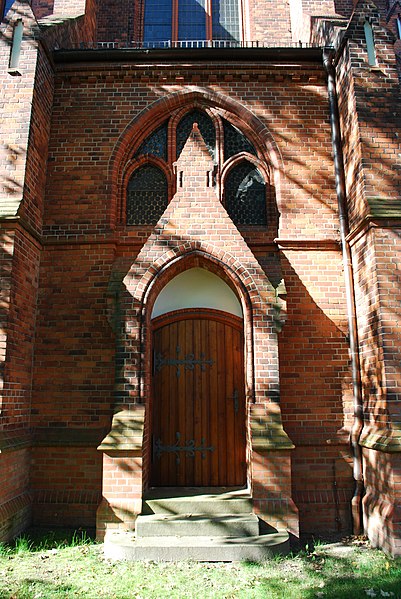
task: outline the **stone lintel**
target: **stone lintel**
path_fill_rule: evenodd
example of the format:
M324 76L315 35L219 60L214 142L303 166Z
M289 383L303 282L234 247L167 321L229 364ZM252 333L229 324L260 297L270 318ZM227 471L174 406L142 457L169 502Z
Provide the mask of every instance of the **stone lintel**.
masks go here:
M295 447L280 423L268 423L262 425L260 422L252 422L251 425L252 449L255 451L277 451L294 449Z
M359 443L362 447L388 453L397 453L401 452L401 430L390 428L381 428L365 427L362 433Z
M142 452L144 421L144 407L136 407L134 411L127 409L117 412L113 417L111 429L98 447L98 450L106 452L113 451L133 451Z

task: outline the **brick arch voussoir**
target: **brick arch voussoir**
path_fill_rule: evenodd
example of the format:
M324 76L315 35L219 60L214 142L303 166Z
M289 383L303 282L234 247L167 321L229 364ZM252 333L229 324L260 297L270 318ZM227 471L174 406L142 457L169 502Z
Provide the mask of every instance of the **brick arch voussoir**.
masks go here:
M251 400L256 395L254 377L255 367L253 349L256 329L266 328L266 314L273 313L268 308L265 289L267 281L261 273L253 273L234 256L230 255L223 249L196 241L177 245L156 258L155 253L153 262L148 253L146 262L134 262L124 281L127 290L138 310L136 337L141 340L139 351L141 364L138 385L139 392L138 401L147 404L151 382L151 315L156 298L167 283L180 273L192 267L203 267L217 275L229 285L239 299L243 309L246 353L246 383L247 395ZM273 319L270 325L273 330Z
M132 279L128 287L129 292L136 301L140 303L147 312L151 311L156 297L163 287L174 277L190 267L192 263L205 267L224 279L242 301L244 310L252 308L252 304L263 304L263 298L259 291L257 283L244 265L223 249L208 244L192 243L185 242L185 244L181 244L171 247L145 268L136 282ZM130 271L141 268L139 264L134 263Z

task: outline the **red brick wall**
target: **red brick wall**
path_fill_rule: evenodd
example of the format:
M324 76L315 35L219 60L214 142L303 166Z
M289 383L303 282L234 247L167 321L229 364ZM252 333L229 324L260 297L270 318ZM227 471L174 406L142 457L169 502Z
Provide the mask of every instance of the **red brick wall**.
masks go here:
M29 481L30 450L25 448L6 451L2 451L0 455L0 539L3 541L10 540L15 536L24 531L31 522L31 498L27 492Z
M50 121L53 98L53 72L43 48L39 45L35 77L35 89L32 100L31 123L29 133L29 145L26 160L26 166L24 186L24 196L19 211L19 216L37 233L41 233L44 195L46 179L47 153L50 129Z
M95 447L75 447L67 445L63 447L37 447L33 449L31 469L31 487L34 501L33 514L33 521L35 525L71 526L94 527L96 510L101 498L101 472L102 464L101 457Z
M349 27L350 43L340 70L340 102L343 124L343 136L345 143L345 157L351 207L351 225L366 214L366 199L372 197L390 198L399 196L401 168L389 157L397 155L399 144L400 119L396 109L399 93L399 82L391 33L383 27L377 14L361 10L355 14ZM377 69L369 68L363 27L366 16L371 17L377 58ZM383 155L389 156L383 161ZM348 103L351 95L352 104ZM353 181L357 183L353 189Z
M141 399L137 362L129 364L121 381L121 347L116 347L117 288L151 231L151 227L125 228L122 221L124 170L147 127L146 111L153 104L152 123L191 101L231 114L236 123L244 126L269 164L280 219L263 232L242 231L268 278L276 284L283 278L287 287L287 321L279 339L281 404L284 426L295 443L291 476L286 453L285 481L279 482L278 461L260 469L255 456L255 489L261 513L282 484L287 500L291 481L295 506L288 504L285 521L295 523L298 507L303 532L347 530L352 482L347 437L352 420L344 299L325 74L319 65L217 64L139 66L134 64L57 65L55 98L52 69L37 39L35 22L26 8L19 77L7 73L12 30L3 27L0 42L1 87L7 107L0 116L0 188L3 216L21 216L20 224L3 225L1 241L1 346L3 431L23 431L33 425L45 431L35 447L32 473L36 522L80 524L93 523L100 490L101 462L95 437L109 427L115 396ZM399 138L399 82L391 35L383 28L384 2L378 2L383 15L351 0L305 1L291 4L293 30L297 15L349 15L356 4L338 67L338 87L355 276L365 413L365 445L376 428L395 436L400 425L399 308L399 231L391 229L393 220L375 219L376 229L362 228L372 197L392 202L400 197ZM97 14L96 0L33 0L33 10L49 24L42 32L49 47L65 47L95 40L129 41L141 38L143 2L124 3L112 1ZM399 537L399 457L365 447L364 462L367 491L363 504L370 536L391 551L401 551L393 537ZM8 478L0 488L0 528L14 530L29 520L28 475L28 449L0 453ZM249 0L249 39L284 46L292 40L289 5ZM278 373L277 356L270 347L263 351L264 333L273 322L262 322L256 330L256 364L260 375L267 360L273 380ZM363 27L366 16L371 19L376 43L377 69L368 67ZM255 413L262 412L279 388L274 382L268 391L262 374L257 380ZM50 27L53 13L82 16ZM133 354L141 360L139 339L132 341ZM42 440L55 435L61 430L59 446ZM209 230L198 243L216 242ZM106 480L104 490L112 500L114 491ZM134 483L147 480L139 474L140 457ZM125 464L114 459L112 474ZM137 330L128 322L127 336ZM270 467L269 489L264 483ZM259 465L267 459L262 451Z
M66 245L49 247L43 253L41 264L41 280L38 309L36 355L35 359L32 425L36 426L97 428L108 425L113 402L114 368L114 335L108 320L109 305L107 295L110 271L114 255L113 248L108 245Z
M335 10L337 14L344 16L348 18L350 17L353 11L354 5L354 1L352 0L334 0Z
M352 474L347 433L352 425L352 396L350 381L346 315L341 254L334 244L329 250L322 245L320 249L310 247L305 250L287 250L283 252L281 263L287 291L287 319L279 338L280 358L281 404L285 429L296 446L293 455L293 480L294 500L299 510L301 531L306 532L348 530L350 522L348 504L352 488ZM319 509L319 520L315 518Z
M335 0L302 0L302 6L304 11L311 15L326 16L336 14L336 4Z
M2 308L1 313L2 334L1 349L1 377L0 478L5 477L0 482L0 538L7 539L19 533L30 523L29 468L29 451L20 449L22 436L26 445L26 433L30 424L33 349L34 344L35 314L40 248L35 239L18 227L15 231L5 229L1 232L3 254L0 259L2 272L1 283ZM5 436L13 430L14 446L4 447Z
M26 163L30 130L30 120L32 111L33 89L36 74L37 44L34 40L33 21L29 16L24 19L24 38L21 45L20 66L21 76L14 76L8 72L13 31L12 25L4 29L0 36L0 83L2 91L2 100L7 106L7 110L2 110L0 114L0 192L2 200L1 213L9 215L16 214L23 195Z
M352 490L348 453L339 430L350 425L347 366L348 352L345 337L343 286L339 253L336 243L338 226L334 191L326 89L322 68L224 67L208 68L206 81L204 64L186 69L161 66L156 69L129 67L115 69L67 66L58 72L51 133L45 218L46 251L42 262L33 412L33 422L42 426L80 427L105 425L110 417L114 376L114 335L106 319L111 305L104 299L112 270L118 268L118 256L132 256L131 263L150 232L150 228L110 229L116 219L116 205L110 191L114 174L110 169L110 158L120 136L136 115L168 92L184 91L201 77L210 90L216 89L215 101L223 107L223 98L231 98L250 108L270 132L276 154L276 192L281 215L279 236L284 245L281 265L262 247L278 234L273 227L267 239L244 230L245 237L258 243L257 255L269 278L285 278L288 288L288 321L280 338L282 411L286 429L297 437L293 466L293 487L300 501L303 530L310 530L312 525L307 492L313 495L313 505L325 510L323 528L337 526L336 507L324 505L334 494L333 462L343 529L347 529L346 501ZM35 485L51 485L55 473L42 471ZM316 436L316 442L308 462L304 456ZM304 475L309 463L317 465L308 478ZM299 346L300 328L304 331L304 345ZM292 378L294 360L299 376ZM335 449L327 450L327 439L333 443ZM206 96L213 105L213 97L209 90ZM315 472L322 473L317 486ZM312 386L312 392L306 392L305 385Z
M40 238L49 127L52 98L51 76L47 59L35 39L36 35L35 25L28 7L16 16L23 17L24 29L19 68L20 75L13 75L7 71L11 30L6 30L1 42L4 52L0 53L3 61L2 86L7 107L0 118L0 128L2 143L0 150L1 204L1 215L7 218L1 223L2 311L1 375L2 396L1 401L2 415L0 431L0 443L2 447L0 471L5 473L6 479L0 484L3 494L0 500L0 523L2 539L21 531L30 522L29 469L29 452L20 448L22 440L25 446L30 423L33 353L36 318L36 307L41 245ZM13 431L13 442L4 444L10 431ZM33 91L34 82L38 87L37 92ZM30 124L32 117L35 122Z
M13 451L5 451L0 454L0 505L5 504L25 493L29 482L29 471L30 453L29 449L24 449Z
M53 7L54 14L59 15L69 15L84 14L86 6L87 0L54 0Z
M393 454L364 449L364 473L366 493L363 499L365 518L365 528L373 545L384 549L386 553L400 555L401 551L400 532L400 484L401 462L399 453Z
M32 0L31 5L33 11L37 19L40 19L49 15L53 14L54 6L54 0Z
M5 356L2 425L7 428L25 428L29 426L30 420L33 347L36 316L35 314L38 279L39 256L40 250L37 243L24 232L17 230L15 234L12 265L12 281L10 289L10 304L7 317L7 345Z
M286 3L278 3L271 0L265 0L262 4L256 0L249 0L248 4L249 10L249 21L248 25L250 33L249 41L258 41L265 45L274 45L279 43L284 46L291 41L291 30L289 5Z
M315 444L310 438L298 444L293 456L293 499L299 510L300 526L300 532L307 535L346 532L351 530L351 515L350 504L353 493L352 474L352 461L346 440L338 442Z
M10 304L12 280L12 272L14 245L14 230L2 226L1 233L0 273L0 291L2 303L0 314L1 337L0 352L1 375L0 380L1 389L3 392L6 361L8 332L8 327ZM3 394L2 396L2 404L3 402Z
M384 228L375 231L375 240L378 290L381 308L380 320L381 330L381 338L386 374L386 380L388 407L395 425L401 422L400 400L401 396L401 371L400 352L401 326L401 306L400 302L401 278L399 267L401 263L401 255L400 228L395 227L391 229Z
M143 38L140 34L140 19L137 13L140 2L134 2L131 0L112 0L99 11L98 22L98 31L97 35L99 41L116 41L125 43L135 41L139 41Z
M389 551L399 551L393 540L399 538L399 515L396 508L399 502L399 487L393 482L398 458L386 452L392 451L397 444L400 415L396 400L399 396L401 379L399 369L399 336L397 300L399 293L399 279L395 265L399 251L399 237L396 230L390 232L391 222L378 218L373 227L362 220L373 209L372 200L379 198L390 211L392 204L400 195L400 168L391 157L397 154L399 147L400 124L397 108L399 86L395 63L395 57L388 31L382 28L378 15L371 13L378 67L373 69L368 66L363 27L366 15L362 6L355 14L349 28L349 33L352 38L340 61L339 76L339 91L347 187L350 210L351 244L353 255L365 420L362 436L366 490L364 501L365 525L371 539Z

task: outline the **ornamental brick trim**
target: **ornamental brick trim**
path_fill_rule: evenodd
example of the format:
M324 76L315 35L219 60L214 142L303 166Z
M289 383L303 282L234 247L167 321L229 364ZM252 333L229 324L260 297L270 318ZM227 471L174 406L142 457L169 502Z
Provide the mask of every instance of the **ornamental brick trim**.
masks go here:
M8 541L15 537L28 527L31 523L32 503L32 499L29 493L23 493L0 506L0 541Z

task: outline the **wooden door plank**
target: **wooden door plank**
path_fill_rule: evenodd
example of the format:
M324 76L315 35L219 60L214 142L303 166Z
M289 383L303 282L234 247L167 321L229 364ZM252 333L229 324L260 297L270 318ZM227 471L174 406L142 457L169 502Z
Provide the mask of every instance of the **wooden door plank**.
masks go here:
M174 445L176 442L176 433L178 429L179 406L177 401L178 385L177 369L173 366L168 366L169 374L169 403L168 407L169 413L165 414L168 431L169 444ZM165 478L164 486L172 485L177 486L177 455L172 452L168 453L168 464L167 471ZM171 357L176 355L177 347L179 343L178 334L178 323L174 323L167 327L170 331L169 338L169 345L168 352Z
M235 480L234 485L241 485L246 483L246 462L245 407L245 384L243 372L244 355L243 354L244 349L243 334L237 330L233 330L233 367L235 386L238 391L238 411L235 417L234 430L235 452Z
M202 396L201 409L201 420L200 424L201 438L204 438L207 446L212 447L210 427L210 378L212 375L213 366L215 369L215 360L212 356L210 334L210 321L204 320L200 320L201 340L201 352L207 360L213 360L214 364L207 366L202 374L202 380L201 392ZM212 452L207 452L204 459L201 460L201 486L209 486L211 481L210 476L212 457Z
M210 457L210 482L211 486L219 486L219 456L218 447L219 433L216 400L218 393L218 349L217 340L218 338L217 321L209 321L209 327L210 359L213 360L213 367L208 370L209 391L209 395L206 403L207 407L207 415L209 419L210 443L214 449Z
M226 386L226 367L225 344L225 329L224 324L218 323L217 330L217 358L218 362L217 375L217 394L213 399L213 403L217 404L218 438L218 471L219 485L226 486L227 462L226 421L226 404L225 400ZM215 405L213 410L217 411Z
M185 406L185 395L186 391L185 382L185 376L182 376L182 366L177 366L175 370L175 375L177 379L177 415L175 436L178 432L181 435L185 430L186 413ZM176 456L176 476L175 478L177 486L185 486L185 456L181 454L178 454L178 459ZM185 351L185 321L179 321L178 326L177 344L174 349L175 357L181 356L183 351ZM180 444L182 441L180 438Z
M195 447L200 447L202 442L202 435L201 418L203 398L202 387L203 370L201 364L195 364L193 372L193 438L195 443ZM200 360L202 355L201 336L201 321L198 319L193 319L193 352L195 360ZM196 451L193 458L194 466L194 470L193 474L194 478L193 484L200 487L202 479L202 455L200 451Z
M231 326L225 325L225 354L226 358L225 369L225 396L220 401L225 401L226 413L226 433L227 439L226 444L227 448L226 465L226 485L235 485L235 443L234 439L235 435L235 403L234 394L238 392L235 386L235 374L233 368L233 330Z

